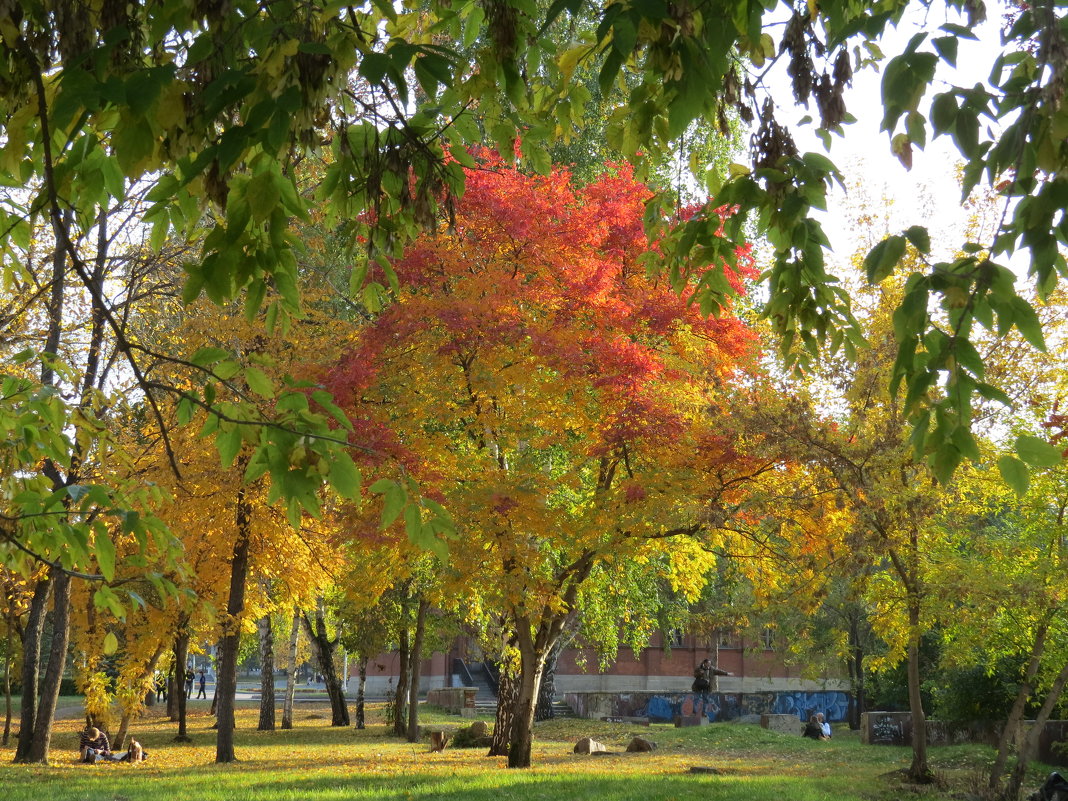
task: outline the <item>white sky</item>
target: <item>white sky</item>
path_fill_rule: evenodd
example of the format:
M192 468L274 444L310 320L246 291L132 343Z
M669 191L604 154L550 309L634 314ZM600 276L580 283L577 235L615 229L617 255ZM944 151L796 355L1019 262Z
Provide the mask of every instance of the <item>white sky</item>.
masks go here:
M896 232L916 223L929 226L936 250L940 240L949 251L960 244L967 215L960 207L960 193L955 172L961 158L949 136L942 136L928 142L925 150L913 149L913 168L907 172L890 150L890 135L879 130L882 117L881 94L882 72L867 69L854 75L852 87L846 91L846 106L858 122L844 127L845 137L834 136L829 156L843 173L848 184L860 184L849 196L837 189L829 200L828 214L821 219L838 259L847 260L861 242L842 224L855 214L850 208L866 198L876 202L878 209L887 209L890 230ZM932 88L920 107L924 113L933 93L943 91L948 82L968 87L988 78L995 57L1000 53L1000 29L1005 12L1002 1L988 2L988 20L974 30L980 41L960 40L957 71L950 71L941 65ZM922 18L918 6L880 45L888 58L901 51L913 35L922 30L934 32L947 21L964 24L964 19L952 17L938 4ZM813 126L792 129L799 150L826 153L822 142L812 134ZM804 116L802 110L783 105L780 120L792 122ZM777 98L788 98L788 83L775 89ZM885 196L892 202L889 208L877 202ZM887 232L873 231L877 239ZM929 43L920 49L931 50Z

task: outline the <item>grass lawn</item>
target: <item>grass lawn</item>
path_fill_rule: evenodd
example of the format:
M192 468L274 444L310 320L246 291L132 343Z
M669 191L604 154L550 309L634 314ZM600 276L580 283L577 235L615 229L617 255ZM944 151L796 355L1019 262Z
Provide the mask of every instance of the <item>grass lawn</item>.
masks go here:
M0 750L0 797L5 801L271 801L278 799L396 801L511 801L718 801L888 801L902 798L957 799L978 797L982 771L993 759L992 749L976 746L933 747L930 760L941 780L939 785L915 788L904 784L899 772L909 764L910 752L905 748L861 746L857 735L839 730L831 742L818 742L762 730L758 726L727 723L679 730L665 724L647 727L568 719L537 724L533 769L520 771L505 769L505 759L485 757L485 749L453 749L431 754L425 741L414 745L386 736L380 706L372 707L367 730L331 729L326 706L300 704L294 731L254 732L258 713L250 703L239 711L236 739L239 764L214 765L214 733L206 709L194 706L189 722L193 744L174 744L174 727L155 709L134 730L151 756L144 764L79 764L75 753L79 721L57 722L51 767L10 765L13 747ZM586 757L571 753L573 744L583 736L593 736L615 753ZM422 719L428 728L456 729L467 721L430 711ZM622 754L634 734L653 740L660 747L651 754ZM690 767L715 767L719 774L691 774ZM1048 769L1035 765L1032 785L1038 785Z

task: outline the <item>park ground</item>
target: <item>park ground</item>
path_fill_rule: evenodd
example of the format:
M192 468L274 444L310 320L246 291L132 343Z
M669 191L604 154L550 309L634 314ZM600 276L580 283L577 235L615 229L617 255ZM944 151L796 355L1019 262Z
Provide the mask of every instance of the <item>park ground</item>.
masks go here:
M173 743L176 726L154 709L133 730L150 755L144 764L79 764L76 749L79 719L56 721L51 766L11 765L12 745L0 750L0 798L7 801L341 801L349 799L384 801L684 801L885 801L904 798L981 799L984 770L993 760L993 749L980 746L933 747L930 760L939 780L934 786L915 787L904 783L901 771L910 764L908 748L861 746L858 735L840 728L831 742L817 742L764 730L757 726L726 723L679 730L670 725L638 726L566 718L537 724L533 769L507 770L504 758L485 757L485 749L453 749L430 754L426 741L407 743L386 734L382 705L371 705L367 729L331 728L326 705L299 705L293 731L256 732L257 711L251 703L238 711L237 764L215 766L213 720L203 702L193 703L188 725L192 744ZM583 757L572 752L574 742L586 735L605 743L611 754ZM423 719L426 729L457 729L468 721L429 710ZM652 754L626 754L623 749L635 734L659 744ZM1032 790L1051 768L1034 765L1030 783ZM694 773L691 768L715 768L717 773Z

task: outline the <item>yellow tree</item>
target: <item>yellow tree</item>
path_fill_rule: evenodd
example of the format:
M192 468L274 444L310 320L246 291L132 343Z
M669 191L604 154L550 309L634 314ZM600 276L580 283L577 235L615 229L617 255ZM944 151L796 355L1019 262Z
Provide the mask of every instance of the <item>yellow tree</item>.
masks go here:
M167 409L176 425L169 444L147 433L145 463L152 466L152 480L170 489L171 502L159 512L184 545L189 584L196 600L178 620L177 641L188 643L189 634L214 628L213 640L219 642L217 762L233 761L233 707L238 639L242 630L254 630L256 621L275 609L310 604L329 578L335 561L330 524L307 521L323 514L322 488L329 483L339 494L355 498L360 481L352 459L343 451L327 460L328 450L345 444L344 418L321 389L302 378L332 352L323 346L324 319L311 314L285 331L262 318L203 303L175 313L172 341L158 337L153 346L157 360L150 372L153 381L186 388L180 401ZM197 387L184 373L191 364L200 368L212 383ZM195 352L188 363L174 355L176 343ZM178 647L175 667L184 670L184 654ZM320 436L307 433L309 424L320 429Z

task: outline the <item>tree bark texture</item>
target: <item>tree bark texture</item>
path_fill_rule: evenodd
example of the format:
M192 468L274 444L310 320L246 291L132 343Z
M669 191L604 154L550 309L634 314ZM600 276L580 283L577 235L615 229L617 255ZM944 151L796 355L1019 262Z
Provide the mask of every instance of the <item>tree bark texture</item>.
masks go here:
M545 661L542 679L538 692L534 718L535 721L552 720L555 716L554 707L555 693L555 673L557 661L563 646L563 638L551 650Z
M265 615L258 622L260 649L261 673L261 695L258 730L263 731L272 731L276 729L275 712L275 696L274 673L275 669L273 633L271 625L271 619L269 615Z
M545 653L538 650L529 636L520 634L520 650L522 665L519 678L515 712L512 722L512 729L509 746L508 761L508 768L525 768L531 766L532 732L536 700L544 667Z
M288 645L287 678L283 707L281 729L286 730L293 728L293 722L298 644L300 628L300 610L294 610L292 625Z
M5 711L5 724L1 744L6 747L9 742L13 711L11 687L11 657L13 646L13 625L8 619L6 641L4 675Z
M316 608L314 626L305 612L301 617L303 627L310 641L311 648L323 676L331 706L331 726L346 726L350 725L346 698L334 664L334 654L337 644L337 638L331 640L328 635L325 616L325 611L321 599Z
M176 699L178 731L174 741L181 742L189 742L187 727L187 698L185 690L185 681L186 661L188 657L189 632L183 623L179 628L175 638L174 653L173 681L171 687L171 692Z
M406 737L407 731L407 704L410 681L410 632L408 627L407 610L406 605L403 605L401 626L399 632L399 673L396 694L394 699L393 734L399 737Z
M55 711L57 707L62 679L65 668L69 641L70 619L71 576L57 568L52 568L53 596L53 630L45 676L42 682L33 735L27 761L44 764L48 763L49 751Z
M47 576L36 583L29 610L23 640L22 691L21 702L20 727L14 762L28 762L34 730L39 690L40 659L47 606L52 590L52 580Z
M512 729L516 711L520 686L518 679L509 668L505 668L500 671L497 698L497 709L489 756L508 756Z
M231 564L231 578L229 595L221 642L217 683L218 696L217 711L217 724L216 763L229 763L237 760L234 749L235 703L237 676L237 662L240 632L240 617L244 610L245 594L249 557L249 544L251 524L251 507L244 488L238 490L236 508L236 526L237 532Z
M359 677L356 704L356 721L355 728L361 730L365 728L365 708L366 686L368 658L361 656L358 663L358 673Z
M920 652L920 604L915 595L910 594L908 601L908 609L910 633L907 670L909 703L912 720L913 742L913 759L909 771L909 779L917 783L929 783L934 779L927 760L927 743L926 720L922 702L921 687Z
M411 677L409 691L407 736L408 742L417 742L420 736L419 725L419 692L422 652L425 630L426 613L429 607L429 602L420 597L417 611L415 631L410 662L410 673Z

